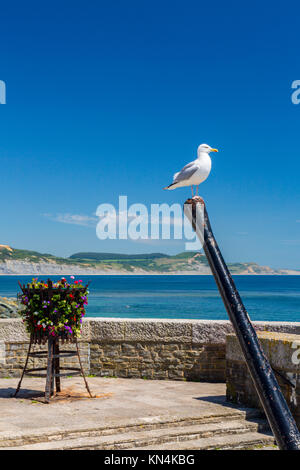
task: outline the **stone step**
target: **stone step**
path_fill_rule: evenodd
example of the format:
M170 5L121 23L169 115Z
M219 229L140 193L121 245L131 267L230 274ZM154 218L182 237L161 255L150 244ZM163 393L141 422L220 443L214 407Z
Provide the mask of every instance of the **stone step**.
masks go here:
M166 446L166 448L175 449L179 448L196 449L200 441L205 443L204 446L208 446L208 443L215 440L217 436L233 436L232 442L237 446L243 434L245 434L256 437L252 440L257 444L264 443L272 443L275 439L264 434L260 434L258 431L265 430L268 426L266 421L258 419L254 420L233 420L210 423L181 426L125 432L108 435L90 436L80 437L69 439L65 438L59 441L41 442L33 444L28 444L19 446L1 447L0 450L8 449L11 450L75 450L104 449L108 450L125 449L157 449Z
M249 450L279 450L278 446L275 444L271 444L273 445L255 445L249 448ZM245 446L245 450L248 450L247 446L246 448Z
M254 419L259 420L262 415L261 411L255 409L235 410L228 412L228 409L222 413L209 415L189 416L182 417L176 416L171 416L167 417L163 416L149 417L134 419L131 421L125 421L119 420L119 425L108 424L91 428L89 427L55 428L44 430L43 429L37 430L32 429L30 433L13 431L7 432L0 432L0 441L1 445L0 449L8 447L12 448L12 446L17 447L29 444L42 443L47 443L82 438L90 438L100 436L123 434L161 429L178 428L213 423L225 423L228 421L242 421Z
M188 441L176 442L177 443L172 442L164 443L159 445L151 446L136 447L134 450L147 450L145 451L154 450L158 451L169 450L244 450L278 450L276 446L274 446L275 442L274 438L271 434L255 432L247 432L242 434L236 434L214 435L213 437L203 438Z

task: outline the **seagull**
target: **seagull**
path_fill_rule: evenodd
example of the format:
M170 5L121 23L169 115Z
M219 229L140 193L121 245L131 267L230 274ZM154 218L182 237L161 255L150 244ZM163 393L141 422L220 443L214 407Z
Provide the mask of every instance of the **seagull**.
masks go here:
M197 150L197 159L188 164L182 168L182 170L174 174L172 183L163 189L172 190L178 188L178 187L191 186L192 194L193 197L193 185L196 185L196 196L198 193L199 184L200 184L206 180L210 173L211 169L211 159L209 155L210 152L218 152L218 149L213 148L206 144L200 144Z

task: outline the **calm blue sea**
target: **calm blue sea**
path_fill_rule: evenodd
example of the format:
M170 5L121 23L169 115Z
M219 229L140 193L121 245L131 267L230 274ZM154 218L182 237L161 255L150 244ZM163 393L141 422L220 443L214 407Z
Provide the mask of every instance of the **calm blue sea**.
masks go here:
M91 281L90 287L89 304L87 310L87 316L142 318L204 319L227 319L227 315L212 276L182 276L178 275L164 276L131 276L107 276L78 276L86 282ZM254 320L277 321L300 321L300 276L234 276L235 281L250 316ZM26 284L33 276L0 276L0 296L14 297L18 291L18 280ZM46 280L48 276L42 276L40 278ZM60 277L50 276L55 280Z

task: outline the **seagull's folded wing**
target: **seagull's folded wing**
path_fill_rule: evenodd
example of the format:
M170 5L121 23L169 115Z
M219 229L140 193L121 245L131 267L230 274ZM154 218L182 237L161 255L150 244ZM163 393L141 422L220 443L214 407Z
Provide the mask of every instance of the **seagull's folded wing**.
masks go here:
M181 171L175 174L174 175L173 183L178 183L187 180L198 170L198 166L194 163L196 162L192 162L188 164L181 170Z

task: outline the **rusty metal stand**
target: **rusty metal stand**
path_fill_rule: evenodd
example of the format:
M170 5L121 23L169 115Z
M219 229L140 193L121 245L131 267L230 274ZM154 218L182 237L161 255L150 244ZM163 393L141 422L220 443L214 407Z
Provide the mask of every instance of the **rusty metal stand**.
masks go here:
M75 339L76 351L70 350L59 350L59 338L53 337L48 337L48 351L43 351L31 352L32 346L34 342L32 336L31 338L24 367L17 387L13 396L15 397L20 390L24 375L35 377L46 377L45 396L45 402L49 403L52 396L54 396L54 382L55 384L56 393L61 391L60 377L65 376L82 376L84 380L85 386L91 398L93 397L89 388L82 365L77 339ZM66 357L70 357L77 355L80 367L60 367L60 358ZM30 357L41 358L47 358L47 367L43 367L28 369L27 366ZM63 373L59 372L62 370L69 371ZM46 371L46 373L41 373L42 371Z
M219 248L213 234L205 204L202 198L197 196L186 201L184 207L184 212L191 223L202 245L220 293L224 304L242 350L252 379L271 428L281 450L300 450L300 434L294 419L279 386L269 362L264 353L248 314Z

